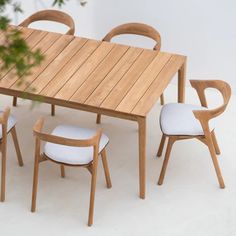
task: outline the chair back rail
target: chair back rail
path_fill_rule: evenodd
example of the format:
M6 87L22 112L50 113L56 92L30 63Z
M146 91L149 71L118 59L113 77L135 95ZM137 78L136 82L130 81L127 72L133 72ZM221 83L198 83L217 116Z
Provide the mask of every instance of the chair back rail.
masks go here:
M105 41L110 42L113 37L124 34L132 34L144 36L148 37L152 39L156 42L156 44L153 49L157 51L160 51L161 45L161 37L159 32L151 26L145 24L139 23L126 23L128 24L123 24L116 27L109 32L103 39L103 41Z
M73 20L71 16L61 11L55 10L44 10L37 12L30 16L18 25L20 26L27 27L32 23L38 21L52 21L56 22L61 23L69 27L69 30L65 33L68 35L74 35L75 29L75 25Z
M98 146L102 132L102 131L103 130L99 129L94 136L89 139L84 140L80 140L72 139L54 135L44 133L42 130L44 122L44 120L45 119L41 118L35 123L34 128L34 136L40 140L61 145L70 146L81 147Z

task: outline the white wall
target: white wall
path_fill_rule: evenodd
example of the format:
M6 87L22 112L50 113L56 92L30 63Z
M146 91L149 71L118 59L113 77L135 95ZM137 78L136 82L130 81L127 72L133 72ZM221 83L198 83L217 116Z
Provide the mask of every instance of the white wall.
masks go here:
M234 72L236 64L236 0L136 0L90 0L86 7L82 8L76 0L71 0L61 9L72 15L77 25L75 34L83 36L100 39L112 28L119 24L127 22L141 22L149 24L158 29L162 37L162 50L183 54L188 56L188 68L187 75L189 79L198 78L196 79L214 78L227 80L231 85L236 94L236 76ZM19 16L19 21L25 17L40 9L51 7L51 1L36 0L32 1L26 0L22 0L23 8L25 11L24 15ZM142 46L150 46L150 42L142 41L134 41L134 37L127 39L126 37L123 42L141 43Z

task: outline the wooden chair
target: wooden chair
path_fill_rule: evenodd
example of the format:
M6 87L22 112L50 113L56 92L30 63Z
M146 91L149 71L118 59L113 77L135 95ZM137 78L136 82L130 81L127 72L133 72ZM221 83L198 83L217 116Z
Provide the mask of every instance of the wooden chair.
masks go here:
M161 37L158 31L152 27L148 25L140 23L126 23L128 24L123 24L116 27L109 32L103 39L103 41L109 42L111 41L113 37L120 35L127 34L131 34L143 36L153 39L156 43L153 49L153 50L158 51L160 51L161 45ZM97 119L96 123L99 124L101 123L101 114L97 114ZM161 98L161 105L164 105L164 96L162 93Z
M27 27L32 23L38 21L51 21L60 23L65 25L69 27L69 30L64 34L70 35L74 35L75 29L75 25L73 20L71 16L61 11L55 10L44 10L37 12L32 15L19 24L19 26ZM55 105L51 105L51 115L54 116L55 114ZM13 97L13 106L17 106L17 97Z
M61 176L65 178L65 171L64 166L74 166L87 168L92 176L91 183L90 202L88 222L89 227L93 224L94 206L95 191L97 175L98 156L101 154L106 180L107 188L111 188L112 184L111 183L105 148L109 141L108 137L99 130L98 131L94 130L65 125L61 125L56 127L50 135L42 132L43 123L45 123L41 117L36 123L34 127L34 135L36 138L34 171L33 183L32 200L31 212L35 212L36 206L36 200L38 180L38 175L39 163L46 160L50 160L55 163L59 164L61 168ZM41 141L46 141L43 152L41 154Z
M225 186L221 173L216 154L220 154L220 150L217 142L214 130L214 121L212 119L222 114L225 110L228 104L231 94L231 88L226 82L218 80L190 80L191 85L196 90L200 100L201 106L190 105L186 104L168 104L163 107L161 112L160 119L160 124L163 134L157 155L157 156L161 157L163 148L166 138L169 138L168 142L165 157L160 175L158 182L159 185L162 185L170 155L171 150L173 145L175 141L187 139L196 138L206 145L209 149L220 187L220 188L224 188ZM213 109L208 109L207 102L205 94L205 89L212 88L219 90L223 97L223 105L217 108Z
M1 189L0 198L1 202L5 201L5 195L6 175L6 164L7 146L7 136L10 132L11 133L16 151L17 156L19 165L23 167L23 162L18 142L15 125L16 125L16 119L12 116L10 114L10 108L7 107L3 112L1 110L0 115L0 148L2 156L1 171Z

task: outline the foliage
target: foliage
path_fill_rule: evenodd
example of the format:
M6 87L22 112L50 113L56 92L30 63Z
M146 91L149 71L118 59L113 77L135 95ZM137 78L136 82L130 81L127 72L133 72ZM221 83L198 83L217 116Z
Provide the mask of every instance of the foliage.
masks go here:
M13 0L0 0L0 77L2 77L4 73L8 71L13 68L14 73L21 78L20 84L27 82L23 79L30 74L32 68L40 64L44 58L39 49L35 50L29 47L27 43L24 39L21 32L14 27L10 25L10 19L5 13L8 8L10 8L16 13L21 13L23 12L21 8L20 3ZM68 0L54 0L53 5L56 5L60 7ZM86 2L86 0L80 0L81 5L84 5Z
M70 1L68 0L54 0L53 5L58 5L60 7L65 4L66 1ZM79 0L81 5L84 6L86 5L87 1L88 0Z
M64 3L65 5L65 0L54 0L53 5L58 5L60 8Z
M15 72L18 76L23 78L29 74L32 68L40 64L43 59L43 57L40 50L33 50L28 46L26 41L24 40L20 31L13 27L9 26L10 20L4 13L7 7L11 7L15 13L22 12L21 8L19 3L11 0L0 0L0 59L0 72L1 74L6 71L10 70L11 68L15 68Z

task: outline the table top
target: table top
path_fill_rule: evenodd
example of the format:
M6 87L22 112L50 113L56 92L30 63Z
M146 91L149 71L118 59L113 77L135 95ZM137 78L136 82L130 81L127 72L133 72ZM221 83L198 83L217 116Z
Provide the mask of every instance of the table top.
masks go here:
M185 56L163 52L158 52L151 50L124 45L100 41L39 30L20 27L24 37L28 44L32 49L40 48L42 53L45 55L45 59L39 67L33 69L32 73L25 79L28 83L19 84L19 79L14 72L14 68L1 75L0 88L0 92L7 94L14 94L21 97L22 92L37 96L44 98L51 98L55 101L62 101L76 105L80 105L98 109L137 116L145 117L157 101L173 77L186 60Z

